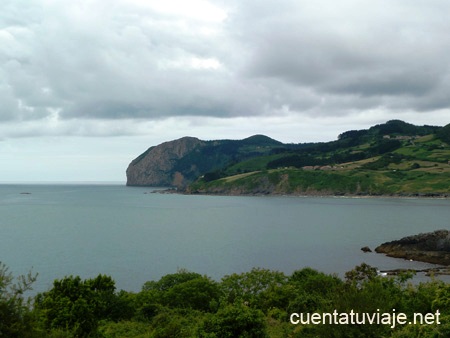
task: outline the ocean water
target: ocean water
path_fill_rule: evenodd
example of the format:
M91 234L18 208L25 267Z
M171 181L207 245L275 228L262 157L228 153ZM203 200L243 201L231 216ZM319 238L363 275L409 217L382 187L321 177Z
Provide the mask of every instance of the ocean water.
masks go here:
M118 289L138 292L146 281L154 280L183 268L209 276L217 280L228 274L249 271L253 266L282 271L288 274L308 266L327 273L342 275L363 262L382 269L431 267L430 264L390 258L374 253L364 253L359 249L365 245L373 249L381 243L410 235L449 227L450 211L450 199L374 198L205 196L153 193L156 189L116 185L0 185L0 261L6 264L14 275L26 273L30 270L39 274L35 287L35 293L51 288L53 280L70 275L78 275L83 278L94 277L100 273L112 276Z

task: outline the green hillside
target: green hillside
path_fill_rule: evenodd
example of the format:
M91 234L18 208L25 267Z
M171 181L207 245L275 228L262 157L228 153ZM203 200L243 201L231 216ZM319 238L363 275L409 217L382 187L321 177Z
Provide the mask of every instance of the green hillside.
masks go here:
M321 143L310 143L290 145L272 142L261 149L259 154L254 152L259 147L252 144L253 150L251 156L241 156L242 160L235 160L213 171L207 172L186 188L188 193L247 194L291 194L346 195L446 195L450 193L450 124L444 127L426 126L415 126L396 119L366 130L354 130L341 133L336 141Z

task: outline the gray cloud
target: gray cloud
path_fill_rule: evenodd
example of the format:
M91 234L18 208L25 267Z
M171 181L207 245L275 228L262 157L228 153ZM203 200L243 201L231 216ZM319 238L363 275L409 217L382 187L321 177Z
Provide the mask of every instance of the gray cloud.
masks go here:
M320 96L342 96L346 102L345 96L367 97L367 108L378 105L399 106L405 109L421 110L424 102L433 101L435 92L441 89L449 73L449 60L444 56L450 52L450 41L445 38L445 32L450 29L450 25L442 14L444 2L431 2L425 7L421 4L402 1L393 3L386 1L373 2L359 1L344 1L330 9L330 1L318 1L309 6L301 2L281 1L290 10L277 15L268 10L263 10L252 16L252 7L243 7L240 18L235 20L244 33L241 39L242 44L251 41L250 55L245 69L248 75L262 79L269 78L281 79L295 86L309 88ZM352 101L347 108L352 109ZM433 6L439 3L441 8ZM378 101L371 98L378 97Z
M223 8L226 18L204 15L198 11L174 10L159 7L158 2L132 0L62 2L7 0L0 15L0 118L4 121L44 120L48 118L67 119L157 119L173 116L205 116L229 118L238 116L277 115L284 109L299 115L342 116L383 107L394 112L405 111L424 112L449 108L450 75L449 68L450 41L447 36L450 24L445 15L450 8L446 1L342 1L338 3L325 0L310 2L290 0L270 1L211 1L210 4Z

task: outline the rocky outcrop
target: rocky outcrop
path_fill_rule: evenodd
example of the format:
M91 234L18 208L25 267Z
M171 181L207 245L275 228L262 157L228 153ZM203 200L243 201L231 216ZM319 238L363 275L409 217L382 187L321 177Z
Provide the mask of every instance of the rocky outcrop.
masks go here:
M231 164L259 156L268 155L274 148L278 148L284 144L263 135L255 135L242 140L225 140L203 141L193 137L184 137L174 141L166 142L150 148L131 162L127 170L127 186L168 186L182 188L205 174L209 174L209 178L222 175L221 170Z
M171 186L182 187L188 182L190 177L196 175L196 168L193 162L189 168L177 170L177 166L179 166L179 160L191 153L197 151L204 146L206 142L193 137L184 137L180 139L163 143L157 146L150 148L130 163L126 172L128 186Z
M450 232L447 230L438 230L430 233L424 233L417 235L405 237L399 240L383 243L374 250L378 253L383 253L391 257L400 258L444 265L450 265Z

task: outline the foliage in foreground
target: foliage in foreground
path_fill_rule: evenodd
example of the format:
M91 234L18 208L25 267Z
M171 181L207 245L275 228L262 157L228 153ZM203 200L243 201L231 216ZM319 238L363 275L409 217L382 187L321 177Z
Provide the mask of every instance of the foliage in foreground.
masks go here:
M356 267L347 273L344 279L322 273L310 268L305 268L294 272L289 276L277 271L255 268L248 272L225 276L218 282L194 272L183 270L164 276L159 280L145 283L140 292L116 291L114 279L100 274L96 278L83 280L79 277L70 276L55 280L51 289L27 301L23 293L30 289L36 275L20 276L16 283L5 265L0 264L0 337L36 337L65 338L80 337L127 338L186 337L220 338L227 337L445 337L450 337L450 285L436 280L415 285L407 281L413 276L406 274L390 278L378 276L376 269L365 264ZM295 325L290 322L291 313L318 314L334 312L341 313L405 313L409 319L416 313L426 314L440 312L440 323L407 325L380 325L324 324L300 323Z

